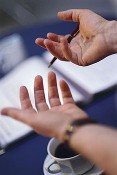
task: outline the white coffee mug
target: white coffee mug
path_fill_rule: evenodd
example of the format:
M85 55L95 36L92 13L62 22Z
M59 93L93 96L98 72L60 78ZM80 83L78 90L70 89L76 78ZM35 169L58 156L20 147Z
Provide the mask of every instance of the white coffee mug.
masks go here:
M50 174L54 174L59 173L73 175L81 175L87 172L93 168L93 163L92 163L81 155L82 154L77 154L71 157L63 158L59 158L55 156L55 152L57 147L61 144L61 142L54 138L52 138L49 142L47 147L47 151L50 157L52 158L50 162L48 162L45 168Z

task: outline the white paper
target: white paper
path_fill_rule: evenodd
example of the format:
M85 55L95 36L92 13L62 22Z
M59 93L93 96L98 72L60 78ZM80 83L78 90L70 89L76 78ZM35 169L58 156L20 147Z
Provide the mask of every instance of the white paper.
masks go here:
M43 71L43 66L45 66L42 61L40 62L38 57L35 56L23 62L12 71L3 78L0 81L0 108L7 107L16 107L20 108L19 94L19 90L20 86L24 85L25 86L28 88L30 96L31 96L32 103L34 104L33 91L34 77L38 74L39 74L42 69ZM0 146L3 147L16 140L31 132L32 130L33 129L24 124L9 117L1 116L0 117Z
M27 54L25 49L23 40L21 36L19 34L15 33L11 35L3 38L3 39L0 40L0 65L1 69L0 72L4 74L5 74L12 69L19 63L26 58Z

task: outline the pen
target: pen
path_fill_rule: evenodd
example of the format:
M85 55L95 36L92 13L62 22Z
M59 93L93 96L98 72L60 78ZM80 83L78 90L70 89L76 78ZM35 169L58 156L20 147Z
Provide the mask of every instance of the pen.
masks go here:
M68 40L68 43L70 43L73 38L79 33L79 24L78 24L74 31L71 33L67 40ZM50 63L49 62L48 68L50 68L52 64L56 61L56 59L58 58L54 57L53 58Z

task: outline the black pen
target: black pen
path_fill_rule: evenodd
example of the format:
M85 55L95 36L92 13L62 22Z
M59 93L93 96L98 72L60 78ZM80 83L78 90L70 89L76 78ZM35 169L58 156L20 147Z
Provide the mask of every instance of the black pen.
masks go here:
M73 38L79 33L79 24L78 24L74 31L70 34L67 40L68 40L68 43L70 43ZM55 57L53 57L53 58L50 63L49 62L48 68L52 66L51 65L55 62L57 58Z

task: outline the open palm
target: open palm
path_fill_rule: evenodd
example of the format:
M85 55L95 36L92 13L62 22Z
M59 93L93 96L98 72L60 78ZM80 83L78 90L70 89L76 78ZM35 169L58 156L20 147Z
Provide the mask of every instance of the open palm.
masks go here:
M37 38L36 40L36 44L46 48L49 52L56 57L61 60L65 60L73 62L75 64L83 66L89 65L99 61L105 57L110 54L109 49L106 38L107 27L109 22L100 16L93 12L89 10L84 10L72 9L74 10L69 10L62 12L58 12L58 17L63 20L71 20L75 22L79 22L80 23L79 28L79 33L74 37L70 43L68 43L67 38L67 36L64 37L53 33L48 33L47 36L48 39L41 38Z
M22 110L20 110L12 108L7 108L2 110L2 114L8 115L29 125L38 133L51 137L56 136L58 132L59 134L65 128L66 124L70 122L72 120L78 118L82 118L87 117L86 113L76 106L71 94L69 87L65 81L63 80L60 81L60 86L62 94L63 103L62 105L59 97L57 85L56 76L54 72L49 72L48 77L48 96L50 107L47 105L44 91L43 80L41 76L37 76L35 79L34 86L34 90L35 102L36 110L32 105L29 96L27 88L23 86L20 89L20 98L21 106Z

